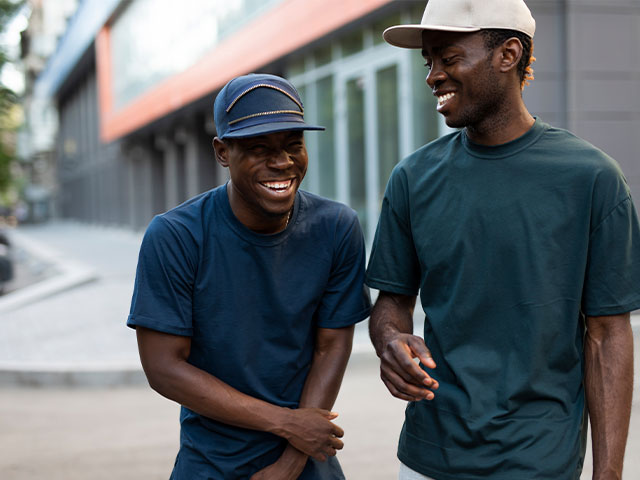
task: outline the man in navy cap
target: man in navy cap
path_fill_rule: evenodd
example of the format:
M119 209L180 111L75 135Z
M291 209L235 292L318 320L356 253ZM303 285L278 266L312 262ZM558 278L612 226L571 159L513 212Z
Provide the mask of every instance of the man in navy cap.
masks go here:
M304 122L303 105L295 88L283 78L265 74L252 74L232 79L218 94L214 107L217 136L213 142L217 161L230 172L230 182L198 196L153 219L142 242L128 326L136 328L142 365L152 388L182 405L180 447L171 478L177 480L210 479L344 479L335 454L342 446L343 430L332 421L338 415L330 411L336 398L351 350L354 325L370 315L369 293L363 285L365 256L363 237L355 212L343 205L299 190L309 162L302 131L324 129Z
M400 479L474 480L579 479L585 452L588 416L592 423L593 479L620 479L629 421L633 376L633 338L628 313L640 307L640 228L628 186L617 163L601 151L567 131L550 126L527 112L521 90L530 78L535 21L523 0L429 0L421 24L392 26L383 33L386 41L398 47L421 49L427 69L427 83L448 126L461 130L429 143L399 163L389 179L366 277L368 286L381 290L369 322L371 337L381 361L381 377L392 395L409 401L397 452L402 463ZM413 335L412 315L418 293L426 316L423 337Z

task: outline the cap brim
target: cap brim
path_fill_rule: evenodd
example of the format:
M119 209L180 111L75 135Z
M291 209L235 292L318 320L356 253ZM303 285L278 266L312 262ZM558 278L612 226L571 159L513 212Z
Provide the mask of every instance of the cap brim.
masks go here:
M322 126L312 125L300 122L273 122L275 123L262 124L244 128L229 132L221 138L246 138L286 131L316 130L317 131L326 129Z
M403 48L420 49L423 47L422 40L422 32L426 30L448 31L455 32L474 32L482 30L478 27L442 26L442 25L421 25L400 25L387 28L383 33L383 37L386 42L394 46Z

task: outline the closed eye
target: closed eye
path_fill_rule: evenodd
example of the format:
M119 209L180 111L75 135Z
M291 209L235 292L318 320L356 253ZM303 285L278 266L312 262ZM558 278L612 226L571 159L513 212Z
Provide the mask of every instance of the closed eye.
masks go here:
M268 152L268 148L266 145L260 144L256 144L249 147L249 150L255 154L263 154Z

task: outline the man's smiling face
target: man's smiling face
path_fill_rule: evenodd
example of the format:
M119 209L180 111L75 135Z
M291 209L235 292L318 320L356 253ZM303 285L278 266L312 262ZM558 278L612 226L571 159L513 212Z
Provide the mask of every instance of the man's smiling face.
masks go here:
M306 173L309 161L302 131L285 131L255 137L235 139L226 142L225 156L231 179L230 187L230 197L234 213L243 224L256 231L269 231L269 226L279 219L286 218L293 208L296 193Z
M488 51L481 32L471 33L462 33L427 30L423 32L423 54L429 73L426 80L438 100L437 110L444 116L448 126L455 128L474 126L489 119L499 111L503 95L503 91L494 61L495 51Z

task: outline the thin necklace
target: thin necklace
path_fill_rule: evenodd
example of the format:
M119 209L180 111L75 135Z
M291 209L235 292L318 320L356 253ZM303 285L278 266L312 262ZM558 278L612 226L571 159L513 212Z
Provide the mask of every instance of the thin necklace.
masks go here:
M285 229L286 229L288 225L292 215L293 208L289 211L285 225Z

